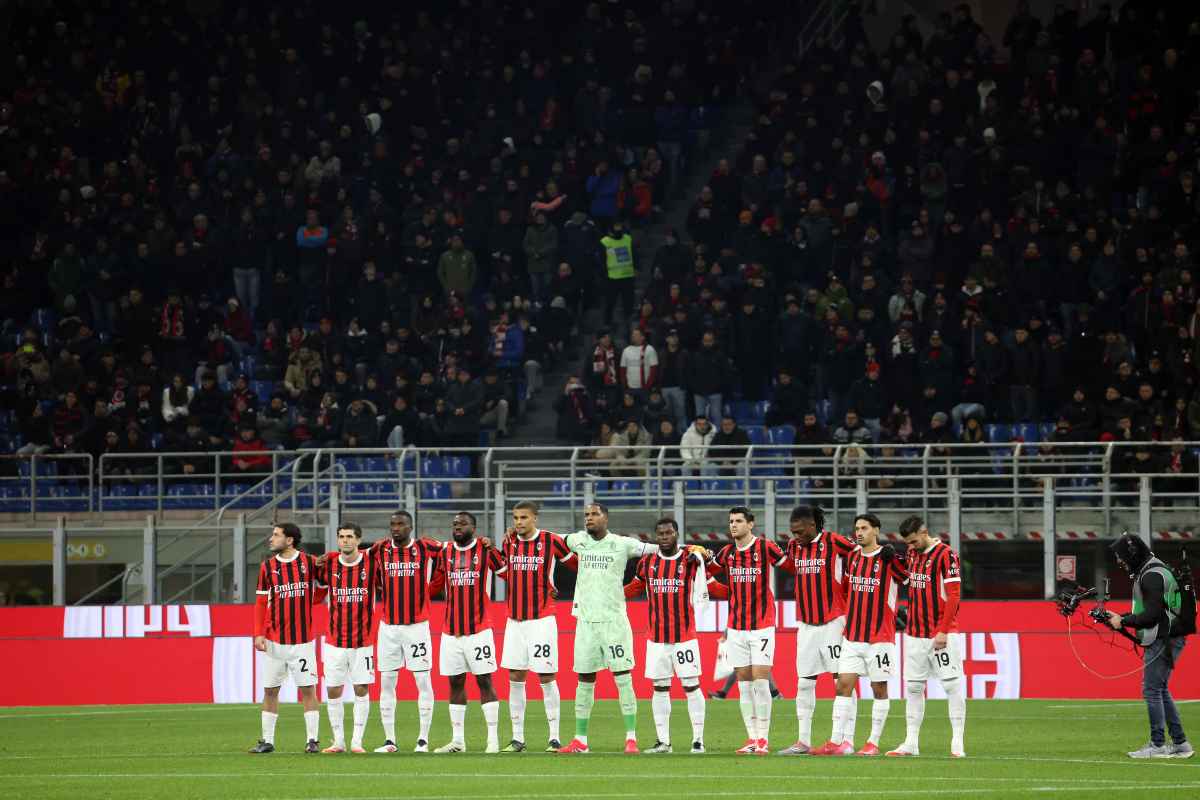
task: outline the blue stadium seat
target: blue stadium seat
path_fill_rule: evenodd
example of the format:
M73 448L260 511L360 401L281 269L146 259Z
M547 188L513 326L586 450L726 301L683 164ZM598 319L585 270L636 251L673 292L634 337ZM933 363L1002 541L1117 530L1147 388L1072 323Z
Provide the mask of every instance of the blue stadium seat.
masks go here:
M762 425L745 425L743 427L753 445L760 446L765 445L769 443L769 439L767 431Z
M568 480L558 480L553 483L552 488L552 493L556 495L568 495L571 490L571 482Z
M29 501L25 491L25 487L8 482L0 487L0 512L7 513L15 513L28 512L30 508Z
M463 456L447 456L443 458L443 474L449 477L454 477L466 479L470 477L470 458Z
M1014 435L1020 437L1024 443L1035 443L1041 441L1041 437L1038 423L1025 422L1014 426Z
M449 484L438 482L427 482L421 483L421 498L427 500L449 500L451 496L449 488Z
M176 483L168 487L164 499L164 509L210 509L214 507L213 497L214 493L213 488L210 484L182 484Z
M366 472L377 474L384 474L391 473L395 471L394 461L384 457L369 457L364 460L364 468Z
M442 463L442 458L427 456L421 459L421 473L423 477L439 477L443 476Z
M1039 424L1040 441L1046 441L1050 439L1056 428L1056 422L1047 422Z
M267 405L270 401L270 397L274 388L273 382L269 381L261 381L255 380L251 382L251 387L258 399L261 405Z
M735 420L742 425L761 425L765 418L765 403L753 401L736 400L726 405L727 411L732 414Z
M243 357L240 366L240 371L248 376L251 380L255 379L257 363L257 358L252 355L247 355Z
M101 490L101 495L104 510L118 511L123 510L131 510L136 507L137 487L131 483L122 482L103 486Z
M791 425L783 425L769 428L768 433L769 439L772 444L782 446L793 445L795 441L795 428Z
M1002 423L993 423L985 426L985 431L989 441L993 443L1007 443L1011 441L1012 437L1012 426Z

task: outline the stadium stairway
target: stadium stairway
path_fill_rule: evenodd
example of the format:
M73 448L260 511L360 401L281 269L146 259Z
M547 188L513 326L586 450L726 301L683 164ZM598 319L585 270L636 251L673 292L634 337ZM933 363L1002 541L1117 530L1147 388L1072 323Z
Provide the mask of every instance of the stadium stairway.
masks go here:
M735 159L750 132L754 117L754 105L748 97L741 97L729 108L722 124L713 131L706 152L694 161L693 165L677 184L661 219L649 227L634 230L637 252L639 297L651 280L650 269L656 251L664 242L666 229L674 228L686 237L686 221L691 204L707 181L721 158ZM580 322L580 333L574 358L560 370L544 375L544 389L528 403L520 424L510 438L496 441L497 446L528 448L557 442L556 431L557 415L552 407L569 374L580 375L593 348L595 331L602 326L603 297L596 296ZM614 325L614 340L619 352L627 343L628 332L621 333L625 325ZM562 475L545 475L545 491L549 494L555 479ZM523 454L515 453L506 458L519 460ZM529 459L537 456L536 451L527 451Z

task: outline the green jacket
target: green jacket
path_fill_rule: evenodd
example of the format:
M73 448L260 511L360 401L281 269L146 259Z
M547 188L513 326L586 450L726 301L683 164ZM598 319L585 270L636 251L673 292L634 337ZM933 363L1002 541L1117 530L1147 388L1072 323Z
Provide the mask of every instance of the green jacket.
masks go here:
M439 281L446 292L454 291L465 295L471 292L476 282L477 274L476 262L473 253L465 249L458 251L448 250L441 255L438 262L437 273Z

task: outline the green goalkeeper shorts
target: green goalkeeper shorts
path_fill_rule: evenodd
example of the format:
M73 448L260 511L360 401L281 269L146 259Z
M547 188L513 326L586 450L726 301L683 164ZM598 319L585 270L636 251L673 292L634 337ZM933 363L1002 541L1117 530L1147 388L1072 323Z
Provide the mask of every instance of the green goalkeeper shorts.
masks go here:
M632 629L626 616L610 622L588 622L577 620L574 650L574 672L579 673L595 673L606 669L615 672L631 671L635 666Z

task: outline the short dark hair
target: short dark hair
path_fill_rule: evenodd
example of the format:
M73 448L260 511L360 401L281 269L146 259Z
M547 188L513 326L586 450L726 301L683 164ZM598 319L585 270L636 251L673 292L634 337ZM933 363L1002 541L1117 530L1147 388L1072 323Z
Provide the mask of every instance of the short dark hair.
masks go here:
M391 517L403 517L407 519L410 525L414 522L411 513L403 509L395 510L391 515Z
M290 522L278 523L275 527L280 529L285 537L291 537L293 541L292 546L299 549L302 539L302 534L300 528L294 523Z
M539 514L540 508L539 504L534 501L528 500L524 500L515 504L513 508L514 511L521 510L527 510L532 512L535 516Z
M356 523L350 522L343 522L338 525L337 531L340 533L343 530L349 530L354 533L354 534L357 539L361 539L363 535L361 526Z
M823 511L819 506L813 505L802 505L794 507L789 518L793 521L803 519L811 519L819 530L823 530L825 522Z
M588 505L597 507L601 513L608 517L609 511L606 505L600 502L594 501Z
M655 525L656 528L660 526L667 525L671 526L678 533L678 522L672 517L666 516L658 519Z
M924 524L923 518L918 515L913 515L904 519L900 524L898 529L901 536L905 537L919 531Z
M854 519L856 524L860 519L869 523L873 528L881 528L881 523L878 517L874 514L869 512L856 515Z
M744 506L736 506L729 509L729 515L739 514L743 515L748 522L753 522L755 519L753 512L748 508Z
M468 518L473 526L477 526L477 520L475 516L470 512L464 510L460 510L455 513L455 516L464 516Z

